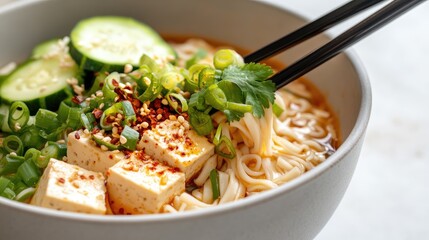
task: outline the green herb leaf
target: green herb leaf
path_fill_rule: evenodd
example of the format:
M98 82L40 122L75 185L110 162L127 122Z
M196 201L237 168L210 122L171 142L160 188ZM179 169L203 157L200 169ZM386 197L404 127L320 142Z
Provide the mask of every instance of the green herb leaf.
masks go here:
M273 70L268 66L263 64L251 63L240 67L233 65L230 66L223 71L222 78L225 81L229 81L236 84L243 94L245 100L245 104L253 106L253 115L257 117L262 117L264 114L264 108L269 108L270 104L274 102L275 83L266 79L273 74ZM235 120L241 114L232 113L228 120Z

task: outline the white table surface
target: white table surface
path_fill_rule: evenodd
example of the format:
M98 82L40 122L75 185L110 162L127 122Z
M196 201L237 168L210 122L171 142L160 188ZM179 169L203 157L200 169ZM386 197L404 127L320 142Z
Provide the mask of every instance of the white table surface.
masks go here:
M328 240L337 239L358 240L387 239L391 240L420 239L429 239L429 106L429 80L427 72L429 65L429 3L426 2L354 46L355 50L367 69L373 92L373 106L371 118L360 159L352 181L341 203L331 219L317 237L316 240ZM346 2L346 0L271 0L269 1L295 10L308 18L312 19ZM335 29L334 33L338 33L341 29Z
M357 44L353 47L366 67L371 81L373 92L373 109L364 147L355 174L343 200L327 225L315 239L320 240L345 239L350 240L372 240L387 239L391 240L420 239L429 239L429 110L427 97L429 97L429 82L427 70L429 66L429 3L424 3L379 31ZM314 19L324 13L348 1L346 0L266 0L294 10L310 19ZM334 29L331 33L339 33L344 27ZM14 0L0 0L1 5Z

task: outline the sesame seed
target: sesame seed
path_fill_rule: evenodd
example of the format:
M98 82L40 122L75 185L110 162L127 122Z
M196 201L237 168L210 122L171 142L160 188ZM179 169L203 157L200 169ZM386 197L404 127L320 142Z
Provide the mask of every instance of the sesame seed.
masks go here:
M103 92L100 90L99 89L96 93L97 98L98 97L102 97L103 96Z
M151 81L148 77L144 77L143 80L145 84L149 86L151 82Z
M170 115L169 118L171 121L176 121L177 119L178 118L174 115Z
M168 105L168 100L164 98L165 99L162 99L161 103L164 105Z
M120 136L120 142L121 144L125 144L127 141L127 140L124 136Z
M105 103L101 103L99 106L99 109L103 109L105 105L103 104Z
M149 123L148 122L144 122L140 125L144 128L148 128L149 127Z
M185 129L185 130L189 130L190 128L190 126L188 122L187 121L183 123L183 125Z
M185 120L183 116L179 116L177 120L181 123L183 123Z
M128 74L129 73L133 70L133 66L130 64L126 64L124 68L124 73Z
M101 150L106 151L109 149L104 145L102 145L100 146Z
M162 114L158 114L156 118L158 119L156 120L161 120L162 118Z
M184 131L181 127L178 132L178 134L181 138L184 134Z

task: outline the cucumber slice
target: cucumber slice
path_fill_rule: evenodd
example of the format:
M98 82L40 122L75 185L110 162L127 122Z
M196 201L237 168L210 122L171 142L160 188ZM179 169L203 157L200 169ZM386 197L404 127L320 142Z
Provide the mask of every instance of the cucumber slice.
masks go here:
M46 108L53 111L57 110L59 103L71 93L70 87L67 82L68 79L75 77L78 73L78 68L71 58L69 62L64 62L65 58L50 58L48 59L41 59L31 60L21 65L5 79L0 89L0 93L1 99L7 103L11 103L15 101L22 101L26 103L29 108L31 113L35 114L39 108Z
M140 59L145 54L152 58L170 61L174 61L177 56L173 48L162 39L153 29L146 25L131 18L111 16L101 16L87 19L80 21L74 28L71 33L70 53L76 62L86 70L95 71L100 71L105 65L109 66L109 71L114 71L123 72L125 64L131 64L138 68Z
M60 39L54 39L50 40L43 42L35 47L32 52L31 57L37 59L42 58L47 55L55 52L59 52L60 47L59 43Z

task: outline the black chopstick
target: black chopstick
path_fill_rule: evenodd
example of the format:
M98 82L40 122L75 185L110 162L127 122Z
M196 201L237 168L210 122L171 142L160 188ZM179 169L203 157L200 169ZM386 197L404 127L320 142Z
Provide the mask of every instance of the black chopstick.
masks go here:
M246 63L263 61L261 60L272 56L296 45L320 33L345 20L360 12L385 0L353 0L329 13L310 23L291 33L268 45L248 55L243 59Z
M409 10L426 0L395 0L381 9L331 41L275 75L271 79L276 85L278 89L298 78L335 56L351 45L372 33Z

